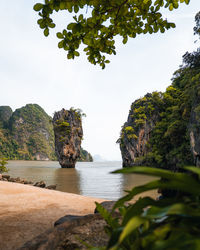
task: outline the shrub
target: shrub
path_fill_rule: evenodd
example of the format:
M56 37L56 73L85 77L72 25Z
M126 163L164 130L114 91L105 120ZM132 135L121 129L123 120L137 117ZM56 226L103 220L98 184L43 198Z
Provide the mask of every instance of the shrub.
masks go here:
M195 167L185 167L184 170L188 173L175 173L171 171L156 168L144 167L134 167L116 171L116 173L131 173L149 175L158 177L158 179L144 185L133 188L127 195L117 201L113 209L113 210L118 209L121 215L121 219L118 219L102 207L97 202L97 208L106 221L107 223L106 231L108 232L110 238L107 246L98 249L123 250L165 250L187 249L194 250L200 249L200 184L199 180L200 176L200 169ZM134 196L153 189L170 190L174 192L172 197L161 197L157 201L149 197L140 198L133 204L126 205L130 202Z
M9 171L6 166L7 164L8 163L6 158L0 158L0 173L8 172Z

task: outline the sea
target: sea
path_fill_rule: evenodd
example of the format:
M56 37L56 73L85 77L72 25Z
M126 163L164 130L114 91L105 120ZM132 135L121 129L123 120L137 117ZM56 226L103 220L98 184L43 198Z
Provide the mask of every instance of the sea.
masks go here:
M91 197L95 197L110 200L116 200L120 198L126 194L126 190L129 190L136 186L144 184L155 179L154 177L147 176L143 175L133 174L114 174L111 172L122 168L122 162L118 161L94 162L77 162L75 168L71 169L61 168L57 161L8 161L9 175L12 177L18 177L26 179L35 182L43 180L47 185L57 184L56 190L64 192L73 193ZM149 195L151 196L155 196L155 191Z

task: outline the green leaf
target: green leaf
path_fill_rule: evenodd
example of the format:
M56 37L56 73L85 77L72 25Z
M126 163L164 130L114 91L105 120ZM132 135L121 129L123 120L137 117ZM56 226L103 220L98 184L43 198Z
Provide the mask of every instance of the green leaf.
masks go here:
M103 206L96 202L95 201L97 211L98 211L108 224L110 226L114 229L115 228L118 226L118 223L115 217L114 219L109 211L108 213L108 209L107 211Z
M112 250L117 249L115 246L116 245L120 235L121 234L123 229L122 227L119 227L115 229L112 234L109 240L108 244L107 249L111 250L112 248Z
M51 28L55 28L55 24L54 23L50 23L48 26Z
M127 236L128 236L135 230L140 226L146 222L147 221L146 219L139 216L136 216L132 218L127 224L123 230L119 238L119 243L122 243Z
M63 40L59 42L58 45L59 48L63 48L64 42L64 40Z
M80 56L80 53L77 51L75 51L74 54L76 56Z
M36 4L35 4L33 8L35 11L39 11L43 8L43 4L38 3Z
M78 13L79 9L78 5L75 5L74 8L74 12L77 13Z
M62 33L60 32L59 32L56 34L59 39L63 39L64 37Z
M173 8L173 4L170 4L169 6L169 10L172 11L174 7Z
M73 28L76 24L77 23L70 23L67 27L68 30L72 30Z
M47 37L49 34L49 29L47 28L45 28L44 33L45 36Z
M170 23L170 25L173 29L174 28L176 27L175 23Z
M155 219L164 217L170 215L175 215L183 217L189 216L188 217L194 216L192 217L199 217L200 220L200 212L199 208L195 209L190 206L189 206L185 204L177 203L162 208L154 206L150 207L147 211L146 209L144 216L147 218Z
M126 44L128 40L128 39L127 35L125 38L124 36L123 43L124 44Z
M64 2L60 2L60 9L63 10L66 8L66 3Z
M78 21L83 21L83 14L81 14L80 16L79 14Z
M152 205L159 205L159 202L152 199L153 198L147 197L143 197L145 198L141 198L133 204L127 208L127 210L124 216L123 223L122 223L123 225L127 224L127 223L133 216L134 214L134 216L138 215L142 213L144 208L145 208Z
M188 166L190 167L184 167L184 169L188 170L194 173L198 174L199 178L200 176L200 168L196 167L192 167Z

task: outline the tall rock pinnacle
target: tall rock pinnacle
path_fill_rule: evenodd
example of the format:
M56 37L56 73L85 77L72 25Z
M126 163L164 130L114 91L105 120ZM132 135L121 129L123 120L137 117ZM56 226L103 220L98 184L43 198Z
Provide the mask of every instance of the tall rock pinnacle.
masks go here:
M61 109L63 110L54 113L53 122L55 137L55 150L60 164L62 168L74 168L78 157L80 156L81 143L83 135L82 125L81 114L80 110L71 108L70 110Z

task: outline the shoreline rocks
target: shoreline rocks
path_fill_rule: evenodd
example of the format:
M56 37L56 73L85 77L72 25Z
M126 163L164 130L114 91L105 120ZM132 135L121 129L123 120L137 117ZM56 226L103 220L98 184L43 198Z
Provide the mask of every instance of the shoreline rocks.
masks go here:
M56 189L56 185L52 185L46 186L46 183L43 181L35 182L35 183L19 177L14 178L7 174L0 174L0 181L5 181L17 183L21 184L30 185L37 187L49 189L54 190Z

